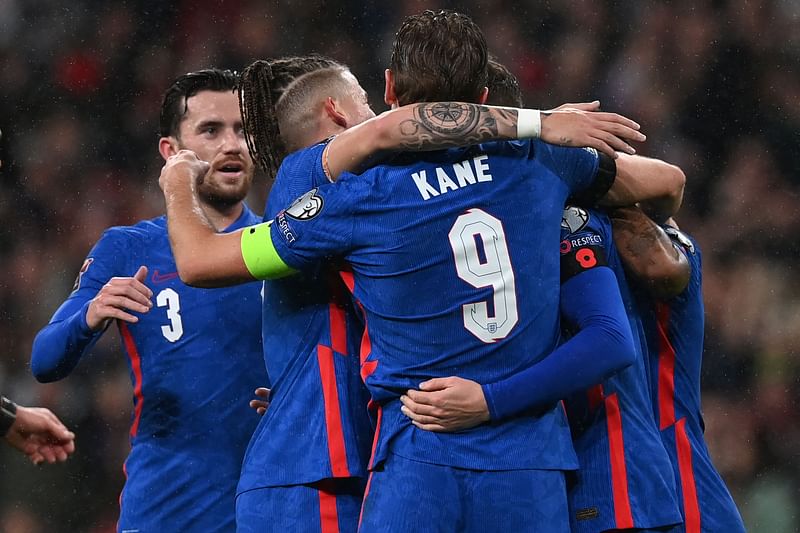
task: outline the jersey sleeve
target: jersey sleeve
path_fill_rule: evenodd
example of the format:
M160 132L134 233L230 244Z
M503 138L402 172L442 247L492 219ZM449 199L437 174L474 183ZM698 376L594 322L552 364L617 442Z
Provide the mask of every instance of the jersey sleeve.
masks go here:
M591 225L588 212L581 209L573 212L565 211L565 229L561 246L562 270L566 267L570 273L562 276L560 307L562 319L578 332L538 363L502 381L482 386L492 420L510 417L532 408L544 406L601 382L612 374L633 363L635 356L633 337L615 274L607 265L605 246L611 241ZM565 250L564 242L571 240L582 243Z
M311 189L321 186L329 182L323 168L322 157L327 141L290 154L282 163L275 180L275 185L270 192L264 213L266 220L270 220L299 197Z
M539 146L545 153L541 159L557 175L565 182L570 192L571 202L584 207L592 207L606 194L613 184L616 174L616 165L613 159L590 148L577 148L557 146L540 142Z
M65 302L57 309L47 326L40 330L33 342L31 360L31 369L36 379L42 382L49 382L64 378L74 369L83 355L92 347L104 331L92 332L86 322L86 314L90 303L100 290L112 277L124 275L132 276L135 272L126 272L128 255L125 251L129 245L125 241L120 230L113 228L106 231L87 256L77 276L73 290Z
M355 221L368 203L369 181L356 176L345 174L335 183L326 184L307 192L275 217L271 226L271 240L277 254L286 265L297 270L307 270L319 262L333 258L346 256L353 248Z

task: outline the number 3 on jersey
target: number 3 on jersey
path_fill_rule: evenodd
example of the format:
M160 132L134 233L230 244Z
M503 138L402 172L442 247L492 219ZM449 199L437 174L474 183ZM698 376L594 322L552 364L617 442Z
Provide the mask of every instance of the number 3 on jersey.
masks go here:
M514 276L502 223L500 220L479 209L471 209L457 218L448 235L455 260L456 272L461 279L476 288L493 287L493 316L489 316L488 304L484 301L463 305L463 313L464 327L484 343L492 343L506 337L518 322L518 315Z
M181 338L183 334L182 320L180 314L180 301L178 293L171 288L167 288L159 292L156 298L156 303L158 307L167 307L166 313L170 323L169 325L162 325L161 330L164 337L171 342L175 342Z

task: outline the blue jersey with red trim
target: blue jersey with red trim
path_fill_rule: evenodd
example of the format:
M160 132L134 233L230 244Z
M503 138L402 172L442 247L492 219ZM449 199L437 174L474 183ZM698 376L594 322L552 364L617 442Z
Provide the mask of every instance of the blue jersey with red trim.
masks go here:
M454 434L434 433L418 429L401 413L399 396L428 378L456 375L483 383L503 379L543 359L559 342L559 223L566 197L595 185L600 159L594 150L557 147L536 141L498 143L398 157L359 176L348 175L309 192L276 217L271 230L276 249L286 263L298 269L312 268L320 259L344 257L353 269L353 292L365 311L366 331L362 345L362 375L379 410L373 464L383 461L389 452L417 461L480 470L539 469L569 469L577 466L563 409L557 404ZM283 162L285 172L301 173L313 154L299 154Z
M665 230L672 240L674 247L688 259L691 270L690 282L681 294L665 301L655 301L641 290L639 295L647 339L650 388L655 417L665 446L670 455L678 485L687 533L726 531L744 531L742 520L727 487L712 463L703 435L704 429L700 399L700 384L704 329L704 309L702 293L702 269L701 252L695 240L674 228L665 225Z
M187 286L179 279L168 239L164 216L131 226L109 228L89 253L74 291L38 335L33 347L32 366L39 379L58 379L67 375L83 353L102 333L92 333L84 321L89 302L113 276L132 276L142 264L149 270L145 283L153 292L153 307L135 323L117 322L128 359L134 391L134 415L130 432L131 449L124 466L127 478L121 497L120 530L155 531L232 531L235 519L234 496L245 449L259 417L248 405L255 387L268 384L262 357L260 283L255 282L223 289L200 289ZM259 222L259 218L246 208L227 232Z
M682 519L678 507L674 477L667 453L662 444L649 404L649 393L645 362L646 347L641 319L627 283L620 259L612 240L610 219L602 213L569 206L564 212L561 243L562 275L567 276L606 264L615 272L631 326L637 355L634 363L586 392L574 395L565 401L580 469L575 473L574 485L569 489L570 517L573 531L594 532L610 529L653 528L680 523Z
M372 427L367 411L368 393L360 378L358 351L363 333L363 323L355 311L349 292L334 268L325 265L289 278L264 282L263 332L265 361L272 383L269 408L259 424L245 457L238 492L257 488L308 483L332 477L365 477L372 438ZM265 219L274 217L278 211L306 191L328 181L321 166L308 164L304 173L279 172L270 194L265 212ZM306 151L319 161L325 144L319 144Z

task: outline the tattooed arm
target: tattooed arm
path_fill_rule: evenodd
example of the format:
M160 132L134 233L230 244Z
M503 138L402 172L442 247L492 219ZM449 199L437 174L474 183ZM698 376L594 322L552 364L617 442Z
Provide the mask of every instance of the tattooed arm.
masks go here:
M400 151L428 151L492 141L524 138L531 125L523 123L531 112L521 114L519 109L455 102L411 104L389 111L341 133L328 144L324 158L329 176L334 179L344 171L359 172L373 165L388 153ZM641 141L645 138L638 130L640 126L633 121L615 113L596 112L575 108L562 108L542 113L539 137L546 142L567 146L589 146L616 158L616 150L634 154L634 149L625 141Z
M666 232L637 207L626 207L613 210L609 213L611 218L615 244L626 268L639 283L643 284L656 299L667 299L681 293L686 287L691 275L690 265L684 253L675 247Z

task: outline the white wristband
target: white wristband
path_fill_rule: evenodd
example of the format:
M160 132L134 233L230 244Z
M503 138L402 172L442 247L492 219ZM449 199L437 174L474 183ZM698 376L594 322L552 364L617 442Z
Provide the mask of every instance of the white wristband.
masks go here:
M539 138L541 133L541 114L539 110L529 109L518 109L517 126L517 139L535 138Z

